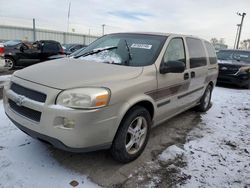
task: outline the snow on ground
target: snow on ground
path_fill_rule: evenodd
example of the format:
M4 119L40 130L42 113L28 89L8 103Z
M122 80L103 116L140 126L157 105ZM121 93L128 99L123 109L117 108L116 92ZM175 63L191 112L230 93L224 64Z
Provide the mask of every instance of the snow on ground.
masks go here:
M165 150L159 155L159 160L164 162L168 162L176 158L177 157L182 157L184 154L184 150L180 148L175 145L173 145L169 147Z
M223 88L215 88L212 100L213 104L212 108L206 113L201 116L201 121L198 127L193 130L188 134L187 141L182 147L183 149L173 145L166 149L158 158L162 161L176 160L182 154L182 162L186 163L185 167L176 165L173 166L180 171L177 180L184 176L187 180L185 183L176 181L179 187L250 187L250 90L242 90Z
M64 168L58 162L54 160L46 146L38 141L29 137L18 129L9 121L4 112L2 100L0 102L0 188L15 187L44 187L48 188L52 187L55 188L72 187L72 185L79 183L77 187L89 187L87 188L99 187L94 184L84 175L79 174ZM75 180L77 182L71 182Z

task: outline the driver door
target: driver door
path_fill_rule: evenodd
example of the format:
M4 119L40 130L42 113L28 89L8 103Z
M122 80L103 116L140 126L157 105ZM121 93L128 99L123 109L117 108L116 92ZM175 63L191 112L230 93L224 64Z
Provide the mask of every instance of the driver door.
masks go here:
M189 74L187 69L187 67L183 73L171 73L161 74L159 70L157 75L158 81L158 90L156 96L156 101L158 109L158 116L156 117L157 121L163 121L176 113L180 110L180 105L177 96L182 93L187 91L189 87L190 81ZM175 37L170 40L161 63L161 67L164 63L166 67L169 61L182 61L186 66L186 55L185 50L184 39L181 37Z

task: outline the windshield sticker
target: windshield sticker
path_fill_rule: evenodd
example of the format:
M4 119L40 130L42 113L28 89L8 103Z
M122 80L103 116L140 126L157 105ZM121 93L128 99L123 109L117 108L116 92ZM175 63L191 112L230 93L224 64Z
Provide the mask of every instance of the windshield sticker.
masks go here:
M240 57L248 58L248 55L246 55L240 54Z
M131 46L131 48L136 48L147 49L151 49L152 47L152 45L146 44L137 44L133 43Z

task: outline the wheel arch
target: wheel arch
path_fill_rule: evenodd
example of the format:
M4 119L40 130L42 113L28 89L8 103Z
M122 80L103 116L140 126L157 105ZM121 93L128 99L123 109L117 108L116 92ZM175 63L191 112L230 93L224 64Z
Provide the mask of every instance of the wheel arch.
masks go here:
M148 110L149 113L151 117L152 122L153 121L155 113L156 107L154 103L153 99L148 96L149 97L138 99L139 98L135 98L127 102L125 106L124 105L121 111L123 112L121 113L120 114L121 118L119 119L117 123L118 125L116 130L115 133L113 140L114 140L117 133L120 127L122 122L128 113L133 107L137 106L141 106Z

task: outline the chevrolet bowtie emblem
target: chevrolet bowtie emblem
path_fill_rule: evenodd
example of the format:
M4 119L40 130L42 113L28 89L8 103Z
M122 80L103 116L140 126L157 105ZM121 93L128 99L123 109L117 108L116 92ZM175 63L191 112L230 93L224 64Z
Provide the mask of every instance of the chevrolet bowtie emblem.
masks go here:
M15 101L18 106L22 106L25 100L25 97L23 96L18 96L15 100Z

